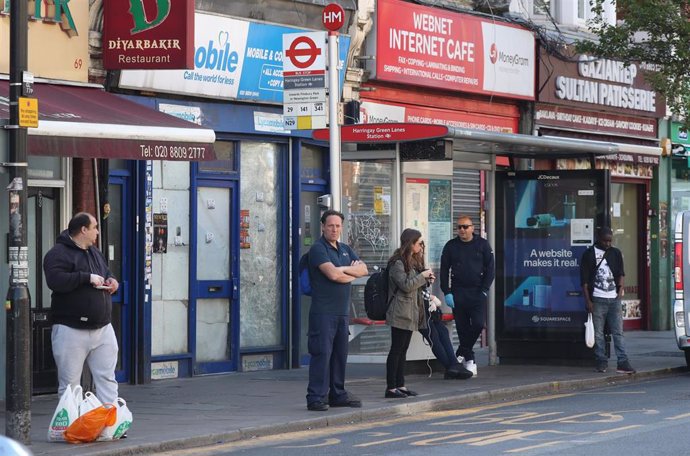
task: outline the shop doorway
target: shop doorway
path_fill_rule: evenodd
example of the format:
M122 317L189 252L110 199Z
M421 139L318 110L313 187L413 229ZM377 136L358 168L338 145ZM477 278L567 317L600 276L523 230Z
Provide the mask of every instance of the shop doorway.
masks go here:
M642 329L646 327L647 298L646 285L643 278L646 277L644 270L648 253L646 236L647 228L645 224L647 219L642 212L641 208L645 207L645 185L634 183L615 183L611 182L611 226L613 233L613 245L620 249L624 256L625 275L624 286L625 295L622 299L624 326L624 330Z
M238 225L233 208L237 207L237 185L235 181L223 180L210 180L199 179L196 191L192 220L195 224L192 236L192 244L190 290L190 350L194 358L193 375L237 371L238 335L235 318L238 294L237 257L234 240L238 239L233 230Z
M318 205L318 197L326 193L326 187L319 185L303 185L300 197L301 204L299 225L300 231L299 258L310 250L311 246L321 237L321 226L320 219L322 212L329 208ZM301 366L309 364L309 357L307 345L307 339L309 312L311 305L311 297L300 293L300 305L299 309L300 317L300 342L299 357Z
M117 338L119 350L116 368L116 377L119 382L129 382L131 370L132 319L133 311L131 304L131 274L135 265L133 260L134 242L133 224L131 219L135 211L133 207L131 181L130 175L126 172L114 171L110 174L108 189L108 201L112 209L105 219L101 228L102 250L108 261L109 269L119 282L119 289L112 297L112 324Z
M47 286L44 278L42 264L44 256L53 245L60 230L60 189L45 187L29 187L28 191L27 212L27 243L29 251L29 291L31 298L32 343L32 370L33 394L44 394L56 392L58 386L56 366L52 355L51 334L51 291Z

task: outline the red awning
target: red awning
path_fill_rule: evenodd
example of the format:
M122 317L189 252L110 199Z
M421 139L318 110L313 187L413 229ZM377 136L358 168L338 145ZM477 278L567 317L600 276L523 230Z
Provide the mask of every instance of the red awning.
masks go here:
M98 88L48 84L34 84L33 98L38 98L39 116L39 127L28 129L28 154L89 158L105 158L189 161L206 161L215 159L213 144L215 140L214 131L167 114L156 111ZM9 119L9 85L7 80L0 82L0 118Z

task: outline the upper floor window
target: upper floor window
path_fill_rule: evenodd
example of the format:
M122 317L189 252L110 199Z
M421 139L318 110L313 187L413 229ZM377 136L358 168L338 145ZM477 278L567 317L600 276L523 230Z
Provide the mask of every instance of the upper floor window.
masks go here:
M586 27L588 21L594 17L593 6L594 0L511 0L509 10L511 13L518 14L526 18L538 21L548 20L549 21L553 20L560 25L569 25L579 27ZM616 15L615 0L604 0L602 13L607 24L615 25L616 21Z
M587 0L577 0L577 17L578 21L586 21L588 17L587 12L588 5L589 1Z
M509 7L510 12L517 13L525 17L532 18L538 18L547 16L551 14L551 6L552 0L512 0Z
M574 25L580 27L586 27L588 21L594 18L593 4L595 0L552 0L552 11L558 23L565 25ZM604 0L602 13L605 22L611 25L615 25L616 21L616 15L615 0Z
M531 0L532 6L532 14L536 16L547 16L551 14L551 0Z

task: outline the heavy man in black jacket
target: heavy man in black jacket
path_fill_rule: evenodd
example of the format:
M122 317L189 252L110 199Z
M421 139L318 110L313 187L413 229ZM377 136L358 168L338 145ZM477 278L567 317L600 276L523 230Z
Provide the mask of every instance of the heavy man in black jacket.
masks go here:
M441 289L445 296L445 303L452 308L459 339L459 347L456 353L459 362L476 376L477 370L473 348L485 325L486 307L488 293L495 276L495 268L493 252L488 241L475 234L471 218L463 215L458 218L458 236L446 243L443 249L441 259Z
M99 232L97 220L90 214L83 212L75 215L69 223L68 228L58 236L55 246L49 250L44 259L43 266L48 287L53 291L51 304L53 324L51 338L54 359L57 365L60 397L68 385L79 385L85 360L93 376L97 397L104 403L114 403L118 396L118 384L115 377L115 371L118 355L118 343L111 323L112 305L111 296L119 287L118 281L112 275L102 254L95 246Z
M612 246L613 233L610 227L602 227L598 230L596 243L583 252L580 265L581 282L587 311L592 314L595 333L595 345L594 350L596 361L596 371L601 372L606 372L608 363L605 353L604 327L607 322L611 333L617 357L617 372L631 374L635 372L628 359L624 346L621 298L624 294L623 288L625 275L623 257L620 250Z

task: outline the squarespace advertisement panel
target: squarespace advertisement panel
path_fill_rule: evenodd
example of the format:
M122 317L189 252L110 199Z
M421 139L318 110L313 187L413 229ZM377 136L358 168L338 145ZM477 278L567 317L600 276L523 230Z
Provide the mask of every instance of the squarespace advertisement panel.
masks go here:
M542 338L557 334L583 334L583 324L586 318L585 305L580 282L580 259L585 249L594 242L596 230L605 223L608 204L608 172L604 170L567 171L533 171L497 173L497 310L497 329L500 336L524 338Z

